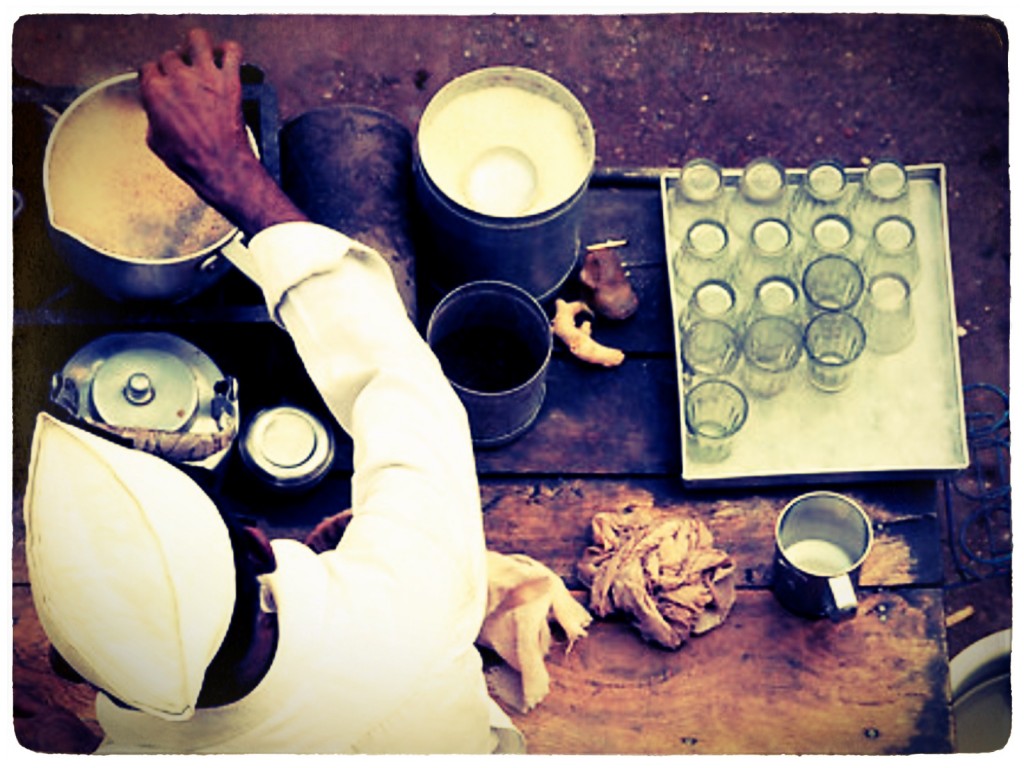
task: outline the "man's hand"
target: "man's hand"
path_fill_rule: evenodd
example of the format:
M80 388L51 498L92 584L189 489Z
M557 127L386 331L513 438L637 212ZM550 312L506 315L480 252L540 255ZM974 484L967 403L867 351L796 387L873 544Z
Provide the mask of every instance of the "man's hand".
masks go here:
M242 90L239 73L243 50L236 42L228 41L215 45L206 30L192 30L183 49L167 51L156 60L144 64L140 71L141 98L149 119L148 143L153 151L209 204L250 235L275 223L307 219L283 193L261 164L251 148L241 113Z

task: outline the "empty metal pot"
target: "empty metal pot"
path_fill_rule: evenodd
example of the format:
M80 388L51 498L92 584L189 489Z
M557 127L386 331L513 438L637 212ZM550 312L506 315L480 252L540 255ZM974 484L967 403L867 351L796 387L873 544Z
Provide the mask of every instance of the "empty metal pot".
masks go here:
M520 287L496 281L479 281L461 286L447 295L434 310L427 326L426 339L439 360L444 372L466 409L473 441L478 447L495 447L506 444L520 436L531 426L539 414L546 394L546 375L552 349L552 334L547 316L535 299Z

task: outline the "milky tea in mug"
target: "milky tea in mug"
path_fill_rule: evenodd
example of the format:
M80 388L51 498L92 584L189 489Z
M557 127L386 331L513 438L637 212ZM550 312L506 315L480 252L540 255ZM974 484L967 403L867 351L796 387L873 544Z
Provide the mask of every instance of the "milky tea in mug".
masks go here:
M874 537L870 520L858 504L848 497L829 492L813 492L791 501L780 515L776 526L772 586L774 594L781 604L794 613L812 618L827 617L837 620L851 616L856 612L856 590L860 567L869 552Z

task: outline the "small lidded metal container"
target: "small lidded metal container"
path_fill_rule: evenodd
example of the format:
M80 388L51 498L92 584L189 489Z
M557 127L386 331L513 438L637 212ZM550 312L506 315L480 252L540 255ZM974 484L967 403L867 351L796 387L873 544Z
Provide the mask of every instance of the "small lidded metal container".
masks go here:
M240 445L240 453L245 467L271 488L283 490L305 490L320 481L330 469L333 463L335 452L333 435L318 418L308 411L292 405L282 405L259 410L248 426Z
M237 381L223 373L204 352L178 336L164 332L110 333L96 339L78 350L51 379L51 400L75 420L127 441L137 449L152 453L171 461L212 469L227 455L238 432Z

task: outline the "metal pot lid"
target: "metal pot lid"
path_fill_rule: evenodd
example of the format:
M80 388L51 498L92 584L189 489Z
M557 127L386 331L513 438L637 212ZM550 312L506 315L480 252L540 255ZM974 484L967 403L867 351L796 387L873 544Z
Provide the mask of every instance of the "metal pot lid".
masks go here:
M178 356L163 350L147 346L124 350L109 357L100 364L94 375L90 393L93 406L98 416L104 423L126 427L161 430L175 432L182 430L193 420L199 404L199 393L193 369Z
M178 336L164 332L108 333L79 348L52 379L51 400L75 419L115 431L154 434L188 433L206 435L235 435L237 420L237 386L233 378L225 375L203 351Z
M248 467L263 479L278 487L294 487L307 485L321 478L330 467L334 456L334 439L320 420L307 411L293 406L279 406L260 411L251 421L242 444L242 456Z

